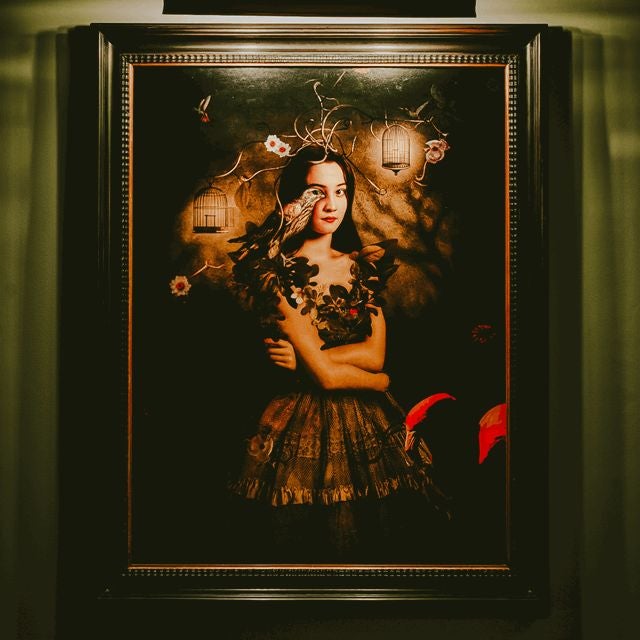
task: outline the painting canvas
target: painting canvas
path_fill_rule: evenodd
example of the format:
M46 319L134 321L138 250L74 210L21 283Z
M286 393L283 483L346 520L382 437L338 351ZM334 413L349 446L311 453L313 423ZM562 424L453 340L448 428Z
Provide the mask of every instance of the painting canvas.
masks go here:
M544 265L538 60L540 28L405 27L390 35L385 28L332 27L331 34L308 28L305 36L277 27L95 25L81 36L83 48L97 46L100 55L79 76L97 75L98 171L76 195L90 192L98 204L98 309L105 309L96 344L111 374L107 384L95 388L72 372L71 430L83 412L78 392L104 407L97 430L104 453L95 462L103 504L100 515L107 553L104 570L123 593L192 592L191 577L211 597L305 597L329 590L337 599L367 588L383 597L462 598L479 594L534 599L541 584L542 545L544 440L538 427L544 419ZM76 313L74 339L87 328ZM272 589L257 596L255 579ZM92 225L80 217L75 232Z
M365 246L397 239L394 255L398 267L387 283L383 309L389 333L386 364L394 396L406 411L437 393L448 397L430 410L421 434L435 454L434 478L456 501L451 532L443 539L424 539L412 547L416 559L504 561L505 419L501 407L506 404L505 157L505 84L503 68L429 67L198 67L167 64L136 68L133 87L132 278L132 558L138 562L280 562L276 551L260 543L270 538L265 531L252 544L231 525L242 508L229 499L227 486L251 443L268 400L288 384L288 375L268 360L258 320L241 309L231 290L233 238L243 235L246 223L260 224L276 208L275 185L282 168L301 148L326 141L347 155L355 168L354 221ZM384 167L385 142L396 134L395 153L407 151L391 168ZM380 557L392 562L406 557L406 552L380 549ZM489 455L478 447L484 430L494 435ZM316 561L310 544L308 561Z

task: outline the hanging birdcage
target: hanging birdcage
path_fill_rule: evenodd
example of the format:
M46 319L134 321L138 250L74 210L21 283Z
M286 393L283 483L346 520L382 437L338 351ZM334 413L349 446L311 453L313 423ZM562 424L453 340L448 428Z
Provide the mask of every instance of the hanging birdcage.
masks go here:
M393 171L396 175L401 170L409 167L410 163L410 140L408 132L403 126L396 124L391 124L386 127L382 137L382 166Z
M211 181L207 186L196 193L193 203L193 233L224 233L229 231L234 227L235 221L235 208L229 206L227 196L225 192L217 187L215 187Z

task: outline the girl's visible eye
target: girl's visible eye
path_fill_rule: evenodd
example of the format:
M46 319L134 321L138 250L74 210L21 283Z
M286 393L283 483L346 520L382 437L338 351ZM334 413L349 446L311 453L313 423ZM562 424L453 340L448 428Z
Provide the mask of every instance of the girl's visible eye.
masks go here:
M346 189L342 188L340 188L336 190L336 195L341 197L346 195Z

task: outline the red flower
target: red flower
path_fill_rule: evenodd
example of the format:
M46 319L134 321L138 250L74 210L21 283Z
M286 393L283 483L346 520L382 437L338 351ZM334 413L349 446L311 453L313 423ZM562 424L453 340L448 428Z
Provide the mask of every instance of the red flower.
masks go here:
M357 314L359 313L357 308L353 307L349 309L349 311L350 315L355 316L359 315Z
M496 332L493 326L489 324L479 324L474 326L471 332L471 335L474 342L481 344L485 344L496 337Z
M200 115L200 120L202 123L206 123L210 122L210 120L209 115L205 112Z

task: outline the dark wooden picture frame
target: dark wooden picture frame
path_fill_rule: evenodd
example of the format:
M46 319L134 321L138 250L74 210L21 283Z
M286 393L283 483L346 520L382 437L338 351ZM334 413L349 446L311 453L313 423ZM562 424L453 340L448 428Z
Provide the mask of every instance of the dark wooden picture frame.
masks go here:
M546 434L547 414L546 261L543 162L544 149L543 26L437 25L110 25L78 29L71 34L68 168L63 243L62 550L71 561L63 572L70 581L91 567L88 588L97 598L166 597L228 599L364 599L540 605L546 595ZM370 243L390 237L397 239L400 286L389 292L389 367L395 368L399 400L406 411L437 391L455 391L456 411L444 411L426 438L451 466L445 485L473 482L476 492L457 486L471 510L454 535L457 545L440 553L428 539L407 537L405 552L349 562L283 561L258 546L263 532L251 532L233 551L232 512L220 507L234 449L252 436L239 425L241 412L256 413L271 376L268 359L247 366L250 341L237 337L249 326L225 298L215 297L228 280L229 269L216 273L227 250L217 233L195 241L194 204L212 174L244 185L252 173L264 178L287 152L269 154L267 133L286 143L286 124L306 109L357 102L363 116L343 118L341 128L361 127L353 151L368 129L375 146L394 123L412 130L413 155L403 180L416 216L364 230ZM366 192L354 206L395 210L384 194L400 198L396 172L375 165L354 150L354 166ZM259 222L269 210L262 186L224 205L233 215L229 227L241 232L247 218ZM471 455L478 466L478 438L482 426L502 428L492 435L498 482L463 471ZM404 303L417 289L411 241L418 224L431 277L426 299ZM469 431L446 432L446 424L473 424L461 458L458 448ZM279 113L270 85L289 96ZM89 547L82 524L92 527ZM290 145L306 138L298 129ZM245 546L256 534L256 549Z

